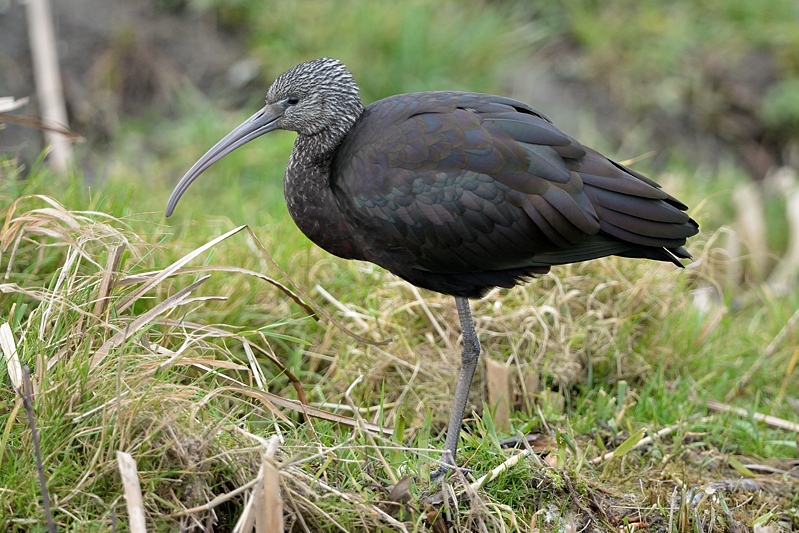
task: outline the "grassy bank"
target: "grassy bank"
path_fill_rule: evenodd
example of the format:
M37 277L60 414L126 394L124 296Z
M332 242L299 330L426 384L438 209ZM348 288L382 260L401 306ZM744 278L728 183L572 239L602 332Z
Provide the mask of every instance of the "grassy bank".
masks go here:
M224 531L241 515L247 491L207 509L202 505L257 478L265 439L280 435L277 457L288 525L297 530L396 530L400 520L408 530L440 521L425 477L438 456L458 362L456 310L450 298L419 291L371 265L340 261L309 245L281 209L279 174L248 184L252 154L243 152L190 194L176 221L167 224L156 210L169 189L154 184L144 195L136 185L152 168L126 169L138 179L114 181L92 191L81 186L81 176L55 177L40 169L22 180L8 161L4 195L3 309L22 364L33 371L35 420L41 434L44 471L57 520L65 530L102 530L115 519L122 530L127 516L114 452L124 450L135 457L152 530L197 526L213 518ZM474 492L464 492L459 506L448 500L446 518L451 524L493 530L595 525L614 529L633 522L684 531L741 523L796 524L797 484L788 472L797 459L796 433L771 427L755 419L756 411L795 421L794 297L776 297L760 286L731 292L737 299L697 306L696 288L722 283L713 234L704 233L690 245L696 259L687 270L617 258L559 268L528 285L495 293L475 304L475 316L491 370L481 368L471 402L475 414L463 439L461 462L478 478L515 454L503 441L526 434L535 453ZM2 368L0 519L11 531L44 527L31 434L5 364ZM501 376L513 408L509 419L494 416L485 381ZM355 340L321 314L318 321L266 277L307 294L307 302L366 340ZM300 388L310 407L342 417L334 422L315 412L307 419L279 398L298 400ZM706 400L735 404L747 414L710 413ZM674 430L633 451L628 446L666 427ZM210 246L202 246L244 222L253 225ZM220 185L232 174L245 176L237 190ZM393 435L363 431L366 423L395 431ZM287 280L259 247L259 241L289 276ZM623 457L601 461L603 454L618 447ZM414 482L390 491L406 475ZM693 206L703 202L684 191Z

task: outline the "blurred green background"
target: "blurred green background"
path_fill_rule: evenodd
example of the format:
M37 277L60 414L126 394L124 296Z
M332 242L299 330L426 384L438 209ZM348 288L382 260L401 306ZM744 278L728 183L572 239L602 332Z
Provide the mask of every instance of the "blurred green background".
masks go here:
M453 89L501 93L519 98L539 108L569 133L619 159L643 157L638 169L653 172L697 170L696 197L717 194L704 222L716 227L729 220L731 185L750 180L760 182L780 167L799 167L799 4L793 0L637 1L427 1L308 0L293 2L259 2L247 0L164 0L107 2L77 0L53 5L71 126L89 141L77 146L78 162L91 184L121 178L158 188L173 183L204 148L256 107L274 76L301 61L322 56L339 57L354 73L367 103L394 93L422 90ZM190 198L209 197L215 191L242 188L232 201L197 206L208 213L229 215L279 207L280 201L252 194L264 181L277 187L292 137L287 136L234 156L243 160L228 167L245 169L236 182L205 179ZM22 5L7 4L0 16L0 95L34 96ZM3 152L16 154L30 167L41 151L38 132L9 125L3 133ZM134 207L159 210L161 197L129 198ZM181 208L193 212L191 198ZM37 112L35 97L27 112Z

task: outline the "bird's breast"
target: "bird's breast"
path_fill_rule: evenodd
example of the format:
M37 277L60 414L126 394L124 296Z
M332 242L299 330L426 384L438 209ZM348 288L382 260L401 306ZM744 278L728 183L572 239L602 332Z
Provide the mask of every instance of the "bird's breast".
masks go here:
M365 259L359 249L346 218L339 208L329 184L329 171L322 165L302 165L293 156L287 168L284 184L284 193L287 207L290 215L301 232L318 246L332 254L345 259Z

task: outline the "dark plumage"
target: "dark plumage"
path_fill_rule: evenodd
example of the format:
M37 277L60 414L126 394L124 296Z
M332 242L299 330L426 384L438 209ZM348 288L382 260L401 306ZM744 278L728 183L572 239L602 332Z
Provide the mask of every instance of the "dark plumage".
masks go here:
M685 213L687 207L643 175L610 160L557 129L544 115L522 102L498 96L461 92L430 92L395 95L363 108L353 77L339 61L325 58L300 64L279 77L266 93L266 106L218 143L191 168L173 192L165 212L169 216L188 185L215 161L254 138L278 128L299 133L286 170L285 195L290 214L305 236L337 257L372 261L417 286L456 296L463 329L464 345L462 368L445 448L452 456L444 460L453 464L466 397L480 350L466 298L477 298L493 287L511 287L536 274L548 273L550 266L614 255L666 261L682 266L679 259L691 257L683 247L687 238L698 233L698 224Z

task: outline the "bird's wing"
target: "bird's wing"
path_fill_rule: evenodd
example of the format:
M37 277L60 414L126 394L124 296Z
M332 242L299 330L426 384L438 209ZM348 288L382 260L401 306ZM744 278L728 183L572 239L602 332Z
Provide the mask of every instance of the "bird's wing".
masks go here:
M614 254L633 255L636 247L678 248L696 231L680 203L661 190L654 182L610 161L558 130L542 115L526 105L509 99L470 93L423 93L392 97L372 104L346 138L333 163L332 183L341 206L368 241L363 246L376 254L369 259L396 271L381 254L406 251L406 262L414 262L414 268L442 274L530 270Z

